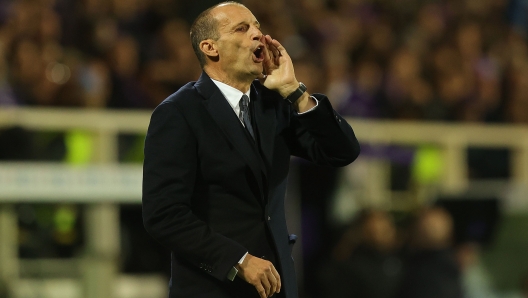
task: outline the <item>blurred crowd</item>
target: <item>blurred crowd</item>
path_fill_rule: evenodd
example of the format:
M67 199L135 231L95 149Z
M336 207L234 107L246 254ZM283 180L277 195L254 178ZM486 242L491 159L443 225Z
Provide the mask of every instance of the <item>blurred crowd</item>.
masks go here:
M180 17L184 13L177 1L153 1L125 0L107 1L95 0L81 1L16 0L0 2L0 16L2 24L0 32L2 85L0 97L1 104L78 107L151 108L183 84L199 76L200 70L190 46L187 22Z
M262 23L263 32L281 41L294 59L299 80L304 81L312 92L325 92L340 112L349 116L380 118L528 123L528 55L526 37L528 20L525 0L271 0L267 1L243 0ZM198 78L200 70L189 41L189 24L200 11L220 1L131 0L2 0L0 6L0 105L23 105L128 108L152 108L183 84Z
M419 210L410 217L406 224L398 224L393 215L381 210L363 210L346 230L334 247L329 257L324 260L319 270L318 286L312 288L316 293L306 297L319 297L348 298L352 297L373 298L468 298L528 297L526 286L528 279L526 275L517 281L518 287L521 291L517 294L500 293L494 286L491 276L481 261L482 249L487 243L481 238L463 234L466 228L462 227L452 211L440 206L431 206Z

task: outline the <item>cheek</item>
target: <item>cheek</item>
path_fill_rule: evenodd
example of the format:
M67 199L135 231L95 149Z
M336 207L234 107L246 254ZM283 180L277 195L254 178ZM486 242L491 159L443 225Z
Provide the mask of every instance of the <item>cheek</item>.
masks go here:
M242 54L239 48L238 48L234 46L228 46L223 48L222 47L222 51L219 51L219 53L221 57L225 61L231 63L234 61L238 61Z

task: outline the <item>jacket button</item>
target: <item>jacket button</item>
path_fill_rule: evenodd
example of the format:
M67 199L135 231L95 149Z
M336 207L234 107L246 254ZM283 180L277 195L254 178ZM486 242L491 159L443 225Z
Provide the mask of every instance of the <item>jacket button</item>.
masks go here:
M268 221L271 221L271 217L269 215L268 217Z

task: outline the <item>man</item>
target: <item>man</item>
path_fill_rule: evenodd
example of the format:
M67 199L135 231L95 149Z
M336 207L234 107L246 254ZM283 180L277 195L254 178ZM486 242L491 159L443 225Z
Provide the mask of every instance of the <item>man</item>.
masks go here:
M396 252L397 248L396 227L394 222L389 213L381 210L365 209L357 216L355 222L345 232L333 250L332 257L323 263L324 269L319 270L325 274L319 274L323 287L322 291L327 297L338 298L358 297L367 298L393 298L400 282L402 271L401 261Z
M411 231L409 246L410 250L405 263L405 272L403 275L399 291L395 297L402 298L419 298L423 297L438 298L460 298L464 297L462 286L461 273L454 254L452 240L453 240L454 224L452 216L444 209L440 207L432 207L423 210L419 213Z
M359 145L350 126L331 107L327 98L322 95L310 96L296 79L291 59L282 45L277 41L261 33L258 21L245 6L232 2L226 2L208 9L198 16L191 28L191 41L204 71L198 81L187 84L160 104L153 113L146 138L143 186L143 214L145 227L153 237L172 251L172 274L169 298L234 297L298 297L291 249L296 237L288 234L285 218L284 200L290 155L299 156L323 165L344 166L352 162L359 154Z

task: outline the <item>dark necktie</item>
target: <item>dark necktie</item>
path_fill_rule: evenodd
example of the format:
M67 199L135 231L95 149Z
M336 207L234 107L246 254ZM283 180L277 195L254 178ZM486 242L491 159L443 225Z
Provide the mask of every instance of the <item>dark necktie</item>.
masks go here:
M253 138L254 140L255 138L251 122L251 117L249 109L249 100L248 96L244 94L240 100L239 104L240 108L239 118L243 123L250 134Z

